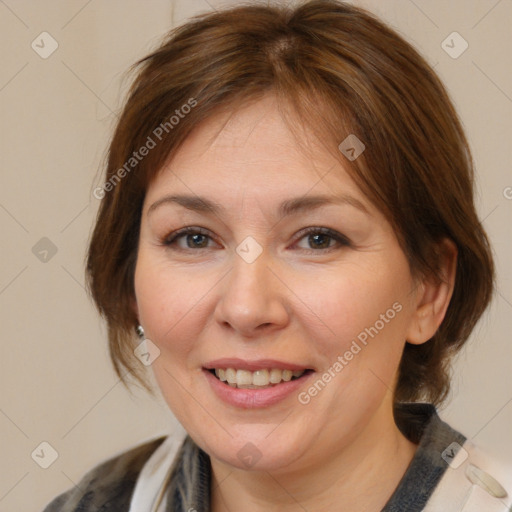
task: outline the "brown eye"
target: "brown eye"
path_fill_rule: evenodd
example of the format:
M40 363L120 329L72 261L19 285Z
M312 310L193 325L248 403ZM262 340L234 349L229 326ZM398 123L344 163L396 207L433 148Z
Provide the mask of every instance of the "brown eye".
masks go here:
M321 233L318 234L308 235L308 240L310 244L316 248L324 249L325 248L329 248L330 244L333 239L328 235Z
M324 251L334 249L336 245L341 246L349 246L350 244L349 240L341 234L333 230L326 228L322 228L312 227L302 232L302 235L299 240L306 239L309 247L304 249L314 252Z
M171 248L175 246L178 249L203 249L208 248L208 241L212 239L205 231L201 229L188 227L177 231L166 237L162 244ZM179 243L181 239L185 240L185 246Z
M184 237L187 243L187 247L192 248L203 248L207 246L207 236L199 233L200 234L191 234L181 235L181 237Z

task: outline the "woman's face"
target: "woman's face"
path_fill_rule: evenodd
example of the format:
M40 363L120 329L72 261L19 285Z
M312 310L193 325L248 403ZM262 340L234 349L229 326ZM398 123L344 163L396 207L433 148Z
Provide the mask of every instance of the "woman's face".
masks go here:
M315 145L314 160L306 157L280 117L273 98L269 97L237 112L222 129L225 117L212 117L195 131L150 185L144 203L135 280L137 314L147 336L161 351L152 365L159 386L172 411L199 446L216 460L241 468L276 470L287 468L310 468L358 442L376 443L394 428L392 416L392 392L407 333L413 322L419 296L405 256L388 221L372 205L335 158Z

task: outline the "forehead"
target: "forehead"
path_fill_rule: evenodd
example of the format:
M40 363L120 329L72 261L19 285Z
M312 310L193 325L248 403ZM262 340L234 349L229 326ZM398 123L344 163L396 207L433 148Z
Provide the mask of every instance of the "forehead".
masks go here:
M335 158L315 137L312 132L300 132L291 129L280 113L277 101L272 95L233 111L221 113L208 118L192 132L152 181L147 192L147 202L157 200L163 193L178 192L211 197L218 202L242 195L246 201L255 198L259 202L280 201L288 197L325 194L351 195L371 209L370 203L349 175L343 165L343 157Z

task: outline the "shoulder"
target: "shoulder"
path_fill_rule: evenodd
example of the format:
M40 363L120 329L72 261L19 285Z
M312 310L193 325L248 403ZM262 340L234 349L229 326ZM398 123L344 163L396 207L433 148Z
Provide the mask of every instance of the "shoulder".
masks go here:
M430 466L437 477L432 479L432 492L425 507L424 512L437 512L441 509L445 512L464 510L464 512L509 512L512 508L511 496L512 490L512 469L510 464L489 453L441 420L433 407L425 404L419 404L415 406L416 413L422 413L427 421L423 421L423 428L418 453L424 466Z
M395 407L395 418L398 426L404 435L418 446L415 455L395 492L384 509L388 512L407 510L430 512L457 512L462 510L468 512L509 512L511 506L512 480L512 471L509 465L498 460L474 444L462 434L440 419L434 406L426 403L400 403Z
M465 512L479 512L483 510L487 512L509 512L512 508L512 466L490 454L472 442L468 440L461 445L454 443L450 444L441 455L447 465L447 469L435 490L424 512L434 512L441 509L449 511L463 508Z
M153 453L167 437L163 436L137 446L111 458L94 467L86 473L77 485L57 497L45 508L43 512L72 512L76 511L85 512L103 512L128 510L131 498L139 473L146 462Z

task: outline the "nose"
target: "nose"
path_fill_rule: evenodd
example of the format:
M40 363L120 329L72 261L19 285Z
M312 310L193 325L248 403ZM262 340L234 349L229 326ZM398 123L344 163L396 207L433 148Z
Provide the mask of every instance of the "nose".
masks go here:
M228 328L245 337L252 338L267 334L286 326L289 321L289 311L287 305L286 292L287 288L279 278L276 271L271 268L264 252L252 263L247 262L237 254L234 255L233 268L223 281L220 298L217 303L215 314L216 319L224 328Z

